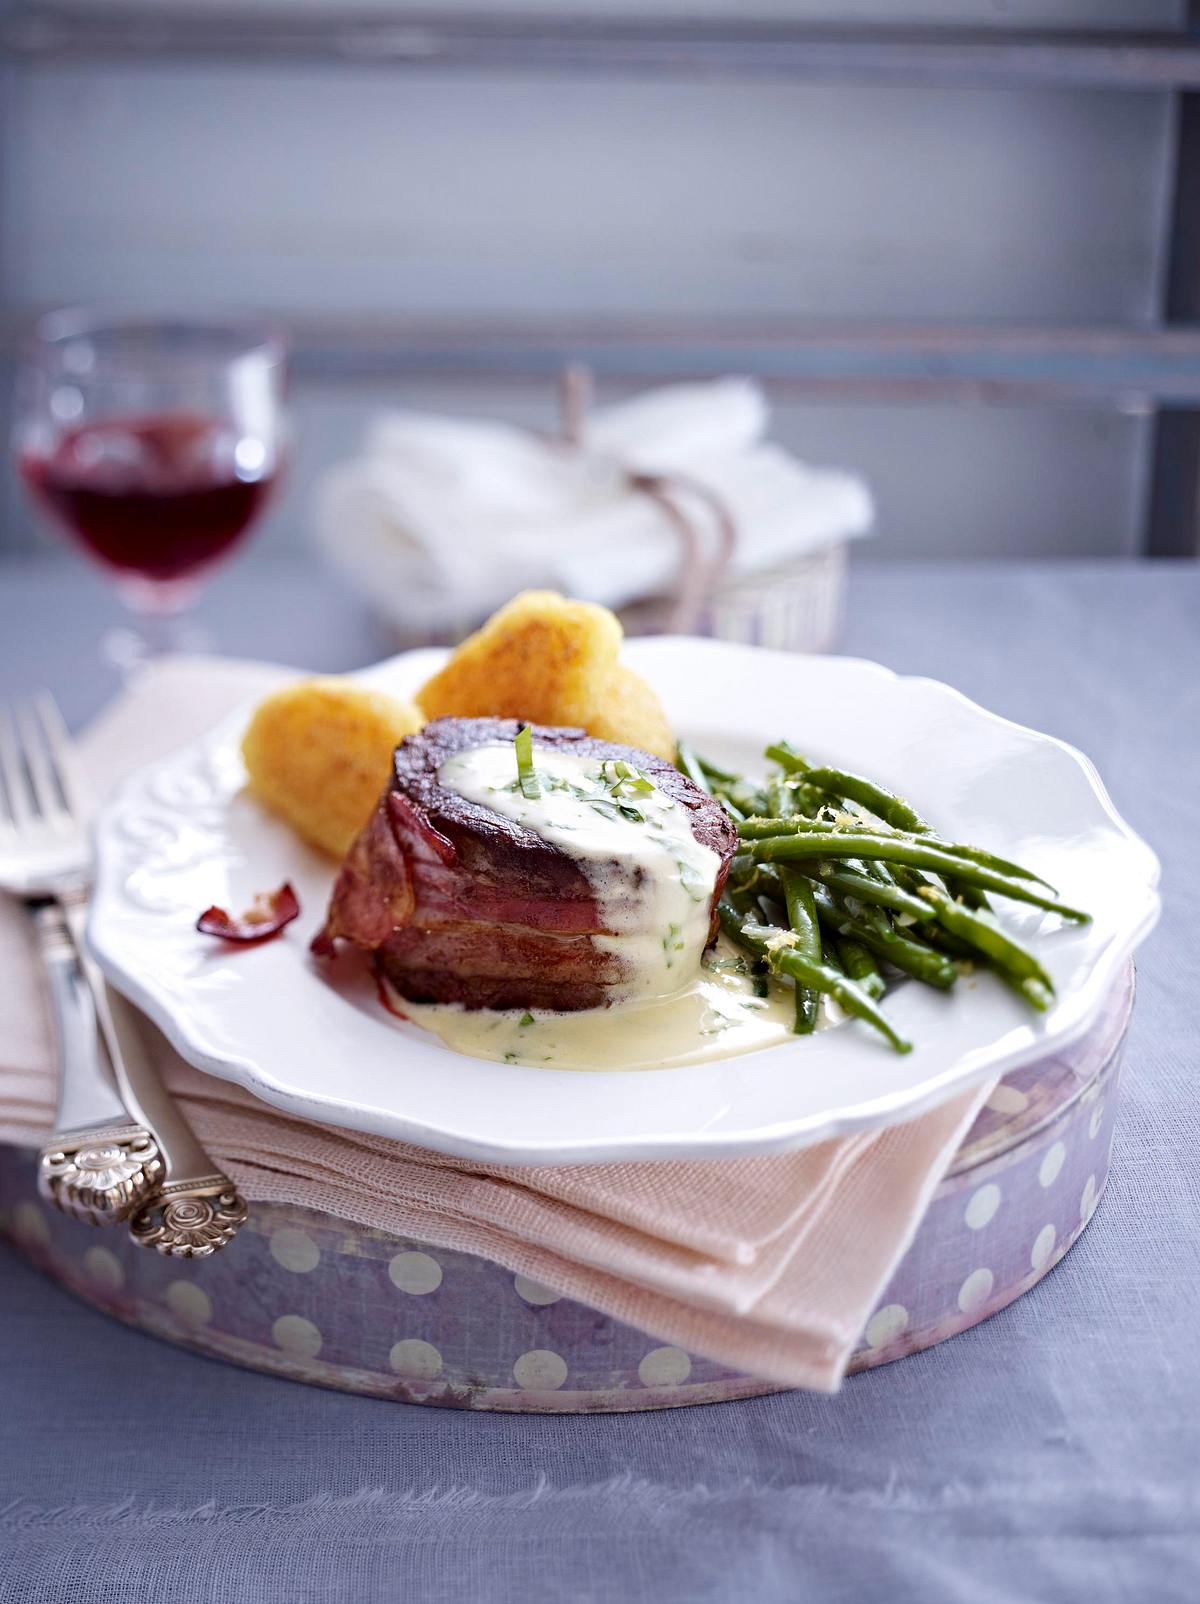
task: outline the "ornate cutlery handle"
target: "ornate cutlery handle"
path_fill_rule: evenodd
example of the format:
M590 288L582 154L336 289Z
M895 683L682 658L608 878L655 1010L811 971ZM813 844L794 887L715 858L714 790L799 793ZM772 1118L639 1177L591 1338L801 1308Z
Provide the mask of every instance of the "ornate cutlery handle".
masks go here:
M126 1123L106 1129L55 1133L40 1152L38 1164L38 1190L46 1200L83 1223L105 1225L123 1222L155 1194L165 1172L156 1143L143 1127Z
M205 1177L168 1181L136 1211L130 1222L130 1237L141 1246L152 1246L163 1254L175 1257L205 1257L224 1247L231 1240L247 1217L247 1207L231 1179L219 1173Z
M162 1081L145 1047L137 1010L107 983L85 947L86 908L82 902L67 905L66 918L95 1001L96 1016L125 1104L153 1135L162 1156L164 1171L158 1187L139 1202L129 1225L133 1241L174 1257L204 1257L226 1246L246 1219L247 1207L234 1183L215 1166Z
M50 991L58 1067L58 1109L55 1132L43 1147L38 1160L38 1188L42 1196L62 1211L88 1224L116 1224L130 1215L156 1190L165 1173L157 1144L148 1131L132 1119L105 1074L97 1041L95 1007L61 908L56 902L31 906L31 916Z

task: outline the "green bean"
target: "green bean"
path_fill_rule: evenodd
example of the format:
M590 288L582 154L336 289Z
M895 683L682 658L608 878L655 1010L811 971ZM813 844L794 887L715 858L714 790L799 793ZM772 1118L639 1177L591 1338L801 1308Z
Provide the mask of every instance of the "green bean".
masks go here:
M835 938L827 946L827 952L831 950L836 953L848 977L874 998L882 997L886 989L886 984L870 950L860 942L850 937Z
M869 1023L885 1037L899 1053L911 1052L911 1044L898 1034L887 1017L866 992L832 966L806 958L780 940L778 932L748 919L726 898L722 898L719 909L722 926L731 937L767 961L772 969L789 975L793 980L832 996L846 1012Z
M1053 988L1051 979L1035 956L1006 934L993 915L984 911L964 908L944 894L931 890L924 894L934 907L938 921L949 933L975 946L1000 969L1017 980L1035 980L1053 996Z
M767 782L768 815L775 818L812 817L824 803L824 798L820 792L805 785L803 781L792 777L776 776Z
M886 943L891 932L867 911L874 908L886 908L925 923L939 922L951 936L951 941L931 941L930 946L948 948L952 957L976 959L981 956L994 962L998 968L1012 967L1017 976L1034 976L1048 984L1048 978L1029 952L1006 935L991 916L963 908L944 893L926 884L923 894L915 894L844 865L819 862L814 875L824 885L844 897L856 898L863 911L849 914L873 932L878 940Z
M830 943L823 942L822 961L830 968L843 975L848 973L843 960L840 955L840 948L836 942ZM872 996L877 995L871 985L863 985L862 989ZM879 976L880 994L884 988L882 976ZM861 981L855 981L861 985Z
M801 814L791 814L785 817L769 815L754 815L738 821L738 833L743 840L752 840L789 835L800 831L825 833L837 827L832 823L813 819Z
M902 798L860 775L828 767L805 770L805 782L840 798L850 798L896 829L922 834L931 829L926 821Z
M1055 888L1041 876L1019 865L979 848L969 845L944 843L941 838L931 835L927 839L930 843L970 863L1005 874L1040 884L1056 895Z
M831 792L841 799L849 798L863 806L891 827L918 835L934 835L932 827L905 799L862 776L845 771L826 767L808 771L805 779L811 786ZM985 866L1040 882L1053 890L1047 882L1016 865L988 854L977 858L977 849L956 846L955 853L981 863ZM949 882L951 895L960 896L972 907L988 908L987 898L973 887Z
M816 834L853 833L870 834L873 838L903 841L930 846L974 865L1005 875L1041 884L1052 892L1056 889L1041 877L1017 864L974 846L946 842L935 835L896 831L873 826L866 820L856 820L849 825L842 821L811 818L801 814L793 814L785 818L752 815L739 823L739 832L744 839L757 840L798 833Z
M811 880L797 870L784 868L780 873L789 924L797 939L796 949L805 957L820 964L822 958L822 944ZM803 986L797 981L795 988L795 1014L794 1033L809 1034L815 1029L819 1011L819 992L811 987Z
M742 777L720 768L703 758L685 742L679 742L677 748L676 767L705 793L718 799L737 823L748 814L760 814L766 807L767 794L764 790L750 786Z
M731 860L726 883L730 890L751 890L756 881L760 868L749 852L737 852Z
M682 772L701 790L708 795L713 795L711 784L697 755L686 743L679 742L677 748L676 766Z
M959 938L952 935L935 922L923 925L915 925L908 930L908 939L922 943L962 963L978 964L981 956L978 950Z
M727 886L718 903L718 912L722 928L730 935L736 937L737 933L730 922L730 928L726 929L727 921L732 921L733 914L743 921L760 922L757 905L752 895L743 891L732 891Z
M1040 876L983 848L944 841L904 798L861 775L826 765L813 766L787 742L779 741L765 751L780 770L762 790L680 748L680 767L719 799L735 816L742 845L733 863L721 913L723 927L774 971L794 980L797 1032L813 1029L821 991L838 996L829 983L837 980L854 1003L842 1005L902 1045L880 1012L863 1013L884 990L881 960L939 989L950 989L962 963L986 964L1035 1009L1048 1009L1055 995L1050 977L1035 955L1002 928L983 893L989 891L1083 924L1090 916L1059 903L1053 887Z
M789 931L786 908L782 893L777 896L770 891L764 891L756 897L758 920L785 933Z
M819 863L813 871L814 877L837 892L854 897L864 903L871 903L922 920L932 919L934 915L932 905L928 900L904 890L896 885L837 864Z
M720 767L698 754L694 754L697 762L700 767L711 780L728 783L736 783L740 781L741 776Z
M837 939L849 936L898 969L940 990L949 990L957 978L957 966L949 959L930 948L891 932L884 936L837 906L821 888L815 895L820 923Z
M1037 979L1032 977L1018 978L998 968L995 974L1012 990L1037 1011L1044 1012L1051 1007L1055 999L1055 992Z
M784 817L763 814L749 816L739 823L739 834L746 839L761 839L798 833L827 835L851 828L844 820L815 818L794 813ZM914 840L918 838L873 827L864 819L854 819L855 830L905 840Z
M950 943L936 942L932 944L946 946L953 956L974 959L978 954L1017 980L1034 978L1053 995L1052 981L1034 955L1008 935L988 911L965 908L943 892L929 885L915 896L898 888L883 886L843 869L822 865L818 876L822 883L843 895L855 896L865 903L870 900L923 921L935 920L951 938ZM921 931L921 935L931 939L931 932Z
M953 959L930 948L907 938L896 937L884 942L852 925L853 939L857 939L880 959L907 974L912 978L939 991L949 992L959 978L958 964Z
M848 812L851 801L866 808L889 827L914 835L932 834L932 829L919 813L902 798L862 776L825 766L805 772L805 781L813 788L825 791L842 810ZM861 872L879 879L889 880L891 876L877 864L867 862ZM859 827L868 830L877 829L867 818L859 820Z
M894 886L896 882L890 872L888 866L872 860L862 860L860 871L864 876L884 885ZM848 865L855 860L844 860Z
M872 903L860 902L852 898L838 897L837 902L856 920L875 933L880 940L886 941L895 934L890 917L883 909Z
M786 901L779 869L776 865L755 863L749 854L738 854L731 865L730 874L727 884L730 893L754 895L765 894L782 904ZM737 868L736 877L733 870L736 864Z
M897 1052L905 1054L912 1050L912 1044L898 1033L871 996L847 977L824 964L811 961L789 949L779 949L767 960L773 967L790 976L795 982L816 988L831 995L847 1013L869 1023L885 1037Z
M768 813L776 818L794 811L785 805L788 800L786 782L783 778L777 776L768 780L766 789L768 805Z
M759 864L760 888L763 894L772 897L782 905L786 903L786 894L783 887L780 868L775 865Z
M786 741L782 740L766 747L764 755L788 773L797 773L805 771L809 766L806 760Z
M734 812L743 816L765 816L767 808L767 797L765 791L751 786L743 782L728 786L723 782L712 780L712 793Z
M924 887L938 885L935 881L920 871L909 866L894 864L880 866L889 869L894 882L902 888L918 895Z
M986 911L990 911L990 904L985 894L973 886L965 884L959 880L953 879L946 882L947 888L952 896L970 908ZM1043 884L1049 886L1049 882L1039 881Z
M1054 992L1035 978L1030 977L1017 981L1010 981L1014 989L1037 1010L1043 1012L1049 1009L1054 999ZM1001 975L1007 981L1009 976Z
M1002 978L1011 978L1005 973L1002 964L990 958L979 940L969 940L953 933L939 921L913 926L907 932L910 939L924 943L963 964L974 966L985 965L996 969ZM965 914L979 911L965 908L951 897L947 904ZM942 895L939 887L938 894Z
M826 858L870 858L930 869L944 877L957 878L966 883L1054 912L1073 922L1087 923L1090 916L1034 891L1015 879L957 857L942 845L910 840L903 836L854 832L808 832L802 829L793 835L756 840L751 843L751 851L757 860L787 862Z

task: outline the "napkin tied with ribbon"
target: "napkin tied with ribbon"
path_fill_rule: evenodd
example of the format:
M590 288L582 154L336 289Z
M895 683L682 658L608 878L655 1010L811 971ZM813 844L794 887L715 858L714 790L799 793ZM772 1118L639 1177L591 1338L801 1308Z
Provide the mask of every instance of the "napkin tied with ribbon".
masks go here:
M975 1088L905 1125L824 1143L794 1153L727 1160L613 1163L552 1167L512 1167L455 1159L383 1138L309 1122L277 1111L244 1090L193 1069L147 1024L165 1080L212 1154L235 1178L248 1200L292 1204L440 1247L476 1253L671 1343L771 1381L829 1391L837 1388L861 1331L915 1232L934 1190L990 1088ZM101 718L81 743L84 762L98 790L206 729L232 707L279 682L282 670L252 664L178 659L152 669ZM0 897L0 1140L35 1147L52 1125L54 1101L51 1037L36 961L21 907ZM304 924L316 926L323 909L305 908Z
M874 510L868 488L854 473L807 465L765 437L769 413L763 391L750 380L730 378L705 383L664 386L576 418L561 437L500 421L393 411L374 419L357 454L327 471L316 497L315 533L322 549L382 611L425 632L463 631L522 588L549 588L616 608L663 593L688 593L690 566L713 579L725 568L738 577L773 570L870 531Z

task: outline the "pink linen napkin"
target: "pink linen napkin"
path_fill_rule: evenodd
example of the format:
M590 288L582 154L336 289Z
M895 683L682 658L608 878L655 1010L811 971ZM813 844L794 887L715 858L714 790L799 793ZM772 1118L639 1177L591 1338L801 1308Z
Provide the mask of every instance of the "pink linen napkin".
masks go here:
M830 1391L838 1386L856 1342L990 1087L970 1091L908 1124L786 1154L735 1160L511 1167L459 1160L397 1142L295 1118L185 1064L147 1022L162 1073L212 1154L237 1181L248 1199L294 1204L437 1246L476 1253L669 1342L772 1381ZM92 727L81 744L84 763L100 793L129 770L198 735L236 704L291 676L285 670L243 663L180 658L149 671ZM51 1125L54 1098L51 1047L37 968L19 907L0 897L0 1140L35 1145Z

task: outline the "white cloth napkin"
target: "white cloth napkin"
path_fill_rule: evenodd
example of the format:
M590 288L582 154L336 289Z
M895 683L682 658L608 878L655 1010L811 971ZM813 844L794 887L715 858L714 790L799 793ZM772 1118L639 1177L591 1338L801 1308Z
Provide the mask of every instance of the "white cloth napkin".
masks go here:
M861 480L845 472L809 468L778 447L763 442L769 414L760 389L748 380L665 387L589 415L578 447L504 423L396 412L380 417L369 430L361 456L331 469L318 491L316 529L321 548L396 621L435 630L478 620L522 587L547 587L616 607L671 589L681 561L681 541L659 505L629 484L629 472L685 476L715 494L730 511L738 534L731 572L752 573L868 532L874 514L870 495ZM709 542L717 538L712 508L702 496L679 493L685 511Z

